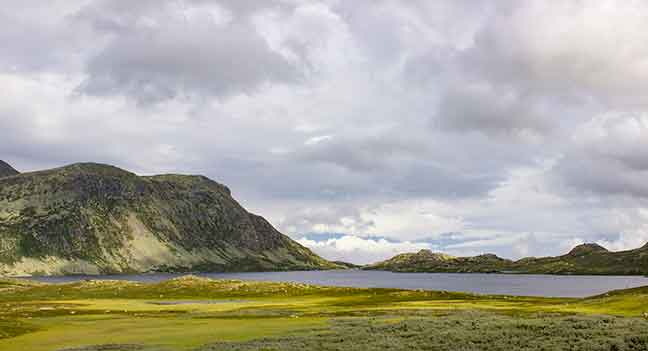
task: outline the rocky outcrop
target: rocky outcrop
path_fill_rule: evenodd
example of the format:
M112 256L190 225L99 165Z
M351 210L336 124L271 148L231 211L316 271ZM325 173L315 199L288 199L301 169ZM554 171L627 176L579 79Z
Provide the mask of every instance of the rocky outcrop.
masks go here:
M587 244L582 244L575 247L566 255L570 256L575 257L591 255L592 254L609 253L609 251L605 248L600 245L593 243L585 243Z
M19 172L7 163L1 160L0 161L0 178L5 177L11 176L19 174Z
M428 250L422 250L417 253L411 253L401 254L382 262L367 266L363 269L378 270L385 270L403 272L432 272L481 273L497 272L510 265L512 261L500 258L492 254L488 254L472 257L456 257L441 253L435 253Z
M158 271L251 271L326 269L339 267L323 259L279 232L262 217L249 213L232 197L229 188L202 176L166 175L143 177L112 166L84 162L56 169L0 178L0 275L128 273Z

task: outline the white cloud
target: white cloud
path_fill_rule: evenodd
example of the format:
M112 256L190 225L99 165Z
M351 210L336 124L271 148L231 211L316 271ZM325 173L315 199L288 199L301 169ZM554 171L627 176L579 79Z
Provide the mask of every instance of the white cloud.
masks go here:
M384 260L400 253L412 252L424 249L432 249L431 245L426 243L398 242L389 241L383 238L374 239L372 238L363 238L355 236L346 235L339 238L334 238L323 241L317 241L304 238L296 240L301 244L310 248L327 259L334 260L342 260L357 264L366 264Z
M315 136L310 138L304 142L304 145L309 146L315 145L320 143L324 142L333 138L333 136L327 135L322 135L318 136Z

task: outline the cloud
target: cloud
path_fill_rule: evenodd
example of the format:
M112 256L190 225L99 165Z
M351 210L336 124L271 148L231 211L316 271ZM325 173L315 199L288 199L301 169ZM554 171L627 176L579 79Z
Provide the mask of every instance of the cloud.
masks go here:
M195 3L185 3L181 6L171 2L164 2L153 7L140 7L141 13L123 8L113 9L108 15L101 9L83 9L82 19L91 22L108 42L105 47L88 59L86 70L87 77L77 90L89 95L122 95L133 98L140 102L158 102L180 96L203 94L218 96L251 92L265 84L275 82L294 83L300 78L298 68L278 52L272 50L252 22L246 17L233 17L221 6L207 2Z
M330 233L334 232L349 233L368 233L373 230L375 223L358 208L351 206L341 207L326 207L304 208L288 216L283 220L278 223L286 232L298 235L305 233Z
M304 161L316 161L324 163L336 165L349 170L361 172L369 171L374 171L379 168L388 167L391 160L398 160L404 157L411 156L415 156L420 153L425 153L426 145L422 144L418 144L413 140L406 140L399 138L386 138L382 135L362 138L346 138L316 137L305 144L310 147L301 149L298 158Z
M536 135L543 135L549 133L553 127L549 115L549 111L531 97L522 95L514 89L498 89L492 86L483 84L465 84L458 87L450 88L442 98L440 105L436 124L442 128L454 131L462 131L483 132L488 134L495 133L503 133L525 137L532 137Z
M0 10L0 20L3 24L3 29L0 33L0 44L3 48L3 54L0 58L0 72L21 72L25 74L54 70L67 72L78 68L83 65L83 57L77 54L85 48L91 48L95 45L90 41L91 35L86 28L69 26L68 18L74 14L82 2L74 0L68 1L52 1L46 7L37 1L28 0L20 3L5 3Z
M646 238L643 212L648 207L646 109L648 6L642 2L599 1L552 3L541 1L330 1L326 0L226 1L197 0L167 1L25 1L8 3L0 11L6 29L0 31L0 83L4 87L0 100L0 157L26 171L81 161L107 162L145 174L167 172L202 173L229 185L237 198L250 210L262 214L295 239L314 232L334 232L366 239L381 237L390 243L426 243L453 253L471 254L489 251L506 256L559 254L571 243L585 241L605 242L615 248L630 248Z
M461 53L461 66L473 76L498 84L512 86L539 94L551 95L559 92L567 98L583 99L592 98L599 99L604 103L645 105L647 101L639 92L645 85L647 72L645 68L644 58L648 52L646 43L645 20L648 4L641 2L593 1L589 2L565 2L548 6L543 1L532 1L523 3L516 2L503 11L498 11L475 36L473 46Z
M625 196L632 198L648 198L648 184L644 181L648 175L648 116L644 113L607 113L596 117L580 126L572 135L572 144L556 168L556 176L561 183L569 188L592 194Z
M301 244L310 248L320 255L330 260L342 260L357 264L366 264L376 262L390 258L400 253L418 251L422 249L430 249L431 245L425 243L397 242L389 241L383 238L364 238L346 235L339 238L334 238L323 241L317 241L304 238L296 240Z

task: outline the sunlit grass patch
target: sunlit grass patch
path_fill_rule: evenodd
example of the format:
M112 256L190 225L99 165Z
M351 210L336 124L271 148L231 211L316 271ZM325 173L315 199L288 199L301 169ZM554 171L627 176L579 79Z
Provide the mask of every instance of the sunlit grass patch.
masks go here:
M176 350L186 350L209 343L220 341L246 340L290 332L294 333L305 328L312 328L324 325L327 320L315 318L283 318L250 320L246 319L237 320L201 319L175 317L171 318L118 316L101 316L92 315L33 319L33 324L39 327L38 331L11 338L0 340L0 349L8 351L21 351L25 350L40 351L56 350L65 348L105 344L131 344L164 346Z

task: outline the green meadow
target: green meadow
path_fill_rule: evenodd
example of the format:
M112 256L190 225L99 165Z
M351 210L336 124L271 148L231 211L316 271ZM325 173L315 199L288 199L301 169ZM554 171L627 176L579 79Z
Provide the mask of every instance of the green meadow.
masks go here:
M114 281L87 281L65 284L46 284L20 280L0 280L0 351L117 350L173 351L181 350L508 350L648 350L648 287L618 291L583 299L477 295L436 291L408 291L393 289L365 289L315 286L302 284L215 280L188 276L152 284Z

